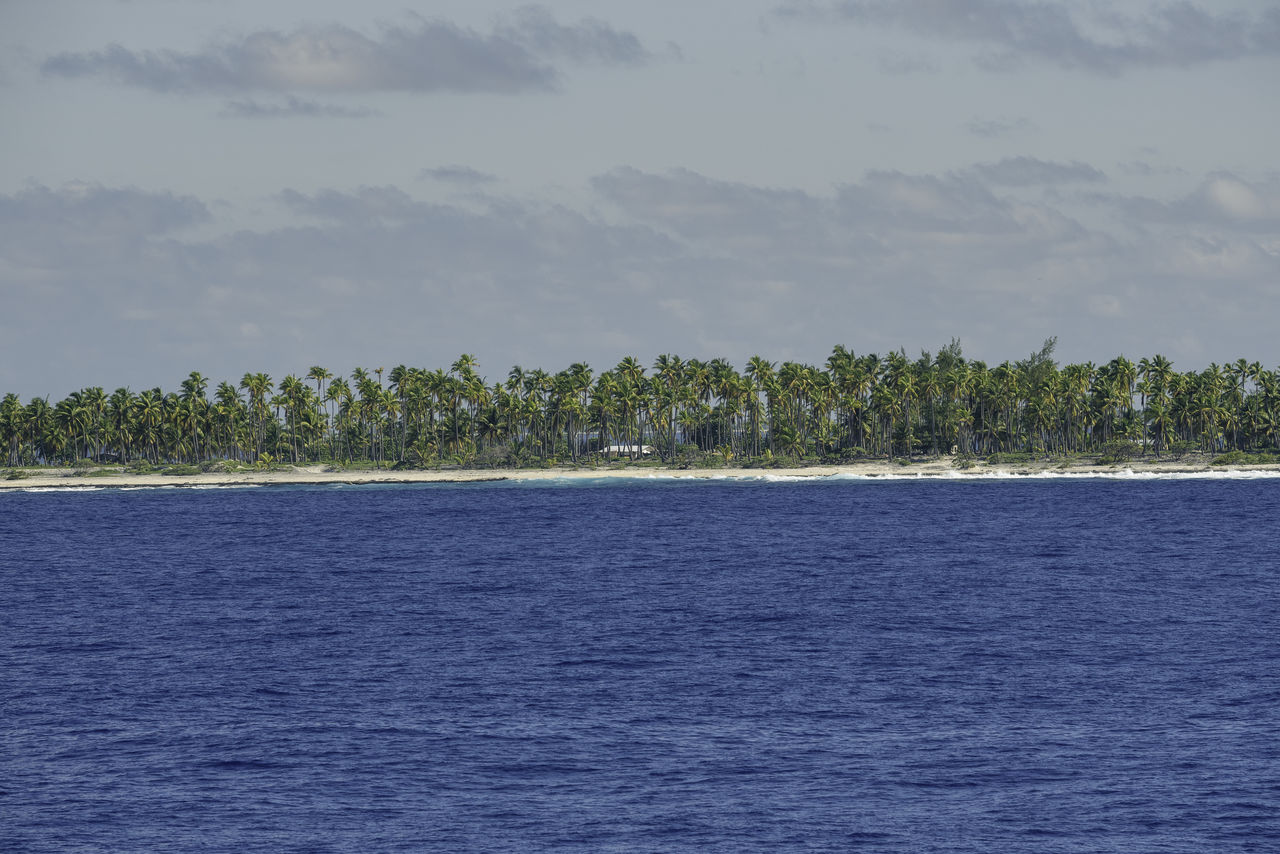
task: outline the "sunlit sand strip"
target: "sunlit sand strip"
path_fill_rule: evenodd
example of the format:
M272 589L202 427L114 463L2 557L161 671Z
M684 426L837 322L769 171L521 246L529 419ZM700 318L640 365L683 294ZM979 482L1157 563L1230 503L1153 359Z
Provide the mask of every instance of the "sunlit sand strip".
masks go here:
M327 470L325 466L301 466L285 470L169 476L158 474L123 474L82 477L70 471L31 470L26 477L12 480L0 479L0 491L129 489L168 487L203 488L315 484L379 484L468 483L491 481L514 481L525 482L621 479L677 482L718 480L784 482L851 480L968 480L1090 478L1126 480L1203 478L1222 479L1280 478L1280 464L1211 468L1202 461L1183 463L1172 461L1137 462L1121 466L1101 466L1084 463L1064 467L1057 464L1001 465L976 464L967 469L956 468L948 458L904 465L887 462L870 462L845 465L766 469L746 468L684 469L641 467L619 468L564 467L530 470Z

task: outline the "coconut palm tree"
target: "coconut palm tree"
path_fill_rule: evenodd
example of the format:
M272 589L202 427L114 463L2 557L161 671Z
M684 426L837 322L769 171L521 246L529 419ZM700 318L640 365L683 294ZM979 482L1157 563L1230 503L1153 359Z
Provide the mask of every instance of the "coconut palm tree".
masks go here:
M190 437L193 463L198 462L200 456L199 433L207 405L205 395L208 383L207 379L199 372L193 371L181 385L180 399L183 405L185 425Z
M240 388L245 389L248 395L249 411L252 418L255 441L255 459L262 454L265 437L266 420L269 409L268 401L274 387L271 378L265 373L247 373L240 379Z
M160 431L165 418L164 403L164 396L159 388L152 388L139 393L133 402L135 420L139 428L144 445L150 445L152 462L158 465L160 457Z
M8 392L0 403L0 441L6 449L6 465L11 466L20 465L21 460L20 450L22 446L22 438L26 427L24 409L17 394Z
M683 396L683 390L685 363L679 356L672 354L661 354L655 361L653 368L655 372L655 380L659 385L662 395L661 403L665 408L665 424L668 435L669 460L674 460L676 453L676 409Z

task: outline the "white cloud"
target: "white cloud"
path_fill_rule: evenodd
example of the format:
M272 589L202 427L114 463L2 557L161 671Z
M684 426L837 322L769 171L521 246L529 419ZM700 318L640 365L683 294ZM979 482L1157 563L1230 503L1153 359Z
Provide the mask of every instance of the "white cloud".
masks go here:
M1254 188L1231 176L1218 176L1209 180L1202 189L1203 196L1224 215L1230 218L1241 220L1260 220L1274 215L1280 211L1271 201L1263 198Z

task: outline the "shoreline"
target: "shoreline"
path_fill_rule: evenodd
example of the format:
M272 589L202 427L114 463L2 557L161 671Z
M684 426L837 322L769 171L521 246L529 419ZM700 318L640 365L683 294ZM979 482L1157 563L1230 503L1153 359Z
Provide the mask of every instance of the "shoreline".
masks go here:
M906 479L965 479L1039 477L1107 478L1157 476L1204 477L1231 475L1280 476L1280 463L1210 466L1206 460L1140 460L1104 466L1086 461L988 464L977 460L970 468L956 468L949 457L906 463L883 461L781 468L705 468L564 466L548 469L494 469L406 470L368 469L332 470L322 464L267 471L215 472L187 475L105 473L103 469L81 470L26 469L23 478L0 479L0 491L10 490L260 486L277 485L473 483L503 481L530 482L557 480L644 479L715 480L815 480L827 478Z

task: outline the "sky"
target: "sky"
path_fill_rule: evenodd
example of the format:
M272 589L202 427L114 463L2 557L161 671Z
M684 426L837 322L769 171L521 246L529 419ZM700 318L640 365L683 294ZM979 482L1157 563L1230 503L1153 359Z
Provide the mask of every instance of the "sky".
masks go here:
M821 365L837 344L858 353L934 352L958 338L966 356L993 364L1027 357L1053 335L1059 363L1164 355L1183 371L1243 358L1280 365L1280 3L1263 0L648 0L512 4L479 0L420 3L318 0L0 0L0 393L59 397L86 386L175 389L191 370L234 383L246 372L303 375L314 364L348 376L355 367L445 367L467 352L492 383L516 365L554 372L581 361L600 372L630 354L649 366L660 353L745 364L750 355Z

